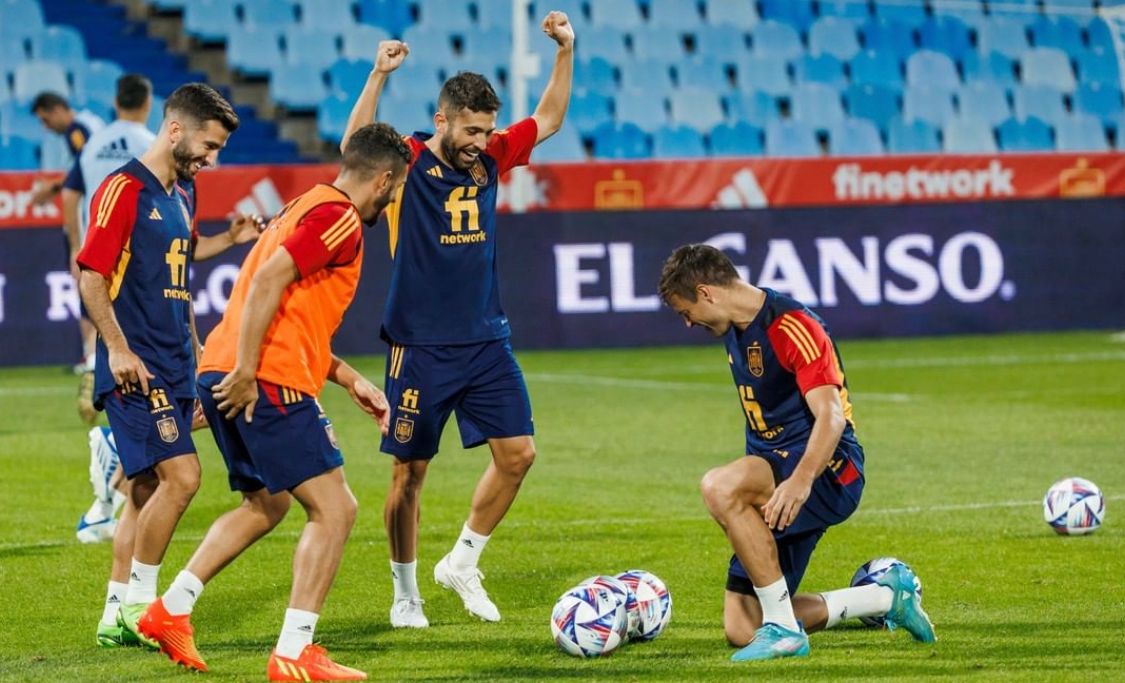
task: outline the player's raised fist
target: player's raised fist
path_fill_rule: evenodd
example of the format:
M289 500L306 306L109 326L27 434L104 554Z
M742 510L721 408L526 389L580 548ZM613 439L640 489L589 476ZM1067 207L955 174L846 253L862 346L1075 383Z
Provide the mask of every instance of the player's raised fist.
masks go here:
M375 67L376 71L384 73L389 73L398 68L409 53L409 48L406 43L396 40L387 40L380 42L378 46Z
M561 47L571 47L575 37L573 28L565 12L557 11L551 11L544 19L541 26L542 30Z

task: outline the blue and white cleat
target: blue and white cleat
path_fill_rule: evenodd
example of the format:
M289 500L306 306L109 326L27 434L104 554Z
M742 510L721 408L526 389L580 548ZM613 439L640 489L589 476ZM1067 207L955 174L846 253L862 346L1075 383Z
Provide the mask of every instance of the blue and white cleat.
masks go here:
M746 646L739 650L731 657L731 661L736 662L765 660L789 657L803 657L808 656L810 651L808 636L802 628L797 631L793 631L774 623L764 623L755 633L753 640Z
M877 579L876 583L889 588L894 592L892 606L883 619L889 631L902 626L917 642L933 643L936 639L932 623L922 607L920 595L916 589L916 577L913 571L904 565L899 564L890 568L884 575Z
M107 504L113 504L115 490L110 483L120 465L119 458L111 430L107 427L94 427L89 432L90 463L89 467L90 479L95 498Z
M86 519L91 515L87 514L80 517L76 531L77 538L81 543L88 544L103 542L112 539L115 532L116 524L116 519L110 518L94 519L90 520Z

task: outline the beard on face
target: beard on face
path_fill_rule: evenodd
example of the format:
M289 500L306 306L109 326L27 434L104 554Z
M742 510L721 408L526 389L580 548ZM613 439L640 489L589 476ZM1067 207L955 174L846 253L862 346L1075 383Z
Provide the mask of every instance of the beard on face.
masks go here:
M465 164L460 157L460 152L469 149L474 148L474 145L468 145L459 148L455 146L451 132L447 131L443 136L440 144L444 155L451 165L458 170L464 171L468 169L475 161Z
M173 155L177 176L182 180L189 181L194 179L196 172L192 167L194 163L199 163L201 166L205 164L206 156L196 157L192 156L190 146L186 135L173 148Z
M376 222L385 209L389 204L392 198L389 190L373 199L370 213L366 215L361 215L361 219L364 224L370 225Z

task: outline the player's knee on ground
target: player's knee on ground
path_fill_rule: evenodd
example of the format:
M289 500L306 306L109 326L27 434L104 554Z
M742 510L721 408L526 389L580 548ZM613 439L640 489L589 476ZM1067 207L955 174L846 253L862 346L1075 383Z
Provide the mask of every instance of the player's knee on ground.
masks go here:
M754 598L727 591L724 604L724 633L729 645L736 647L744 647L753 639L755 632L760 625L760 607L750 603Z

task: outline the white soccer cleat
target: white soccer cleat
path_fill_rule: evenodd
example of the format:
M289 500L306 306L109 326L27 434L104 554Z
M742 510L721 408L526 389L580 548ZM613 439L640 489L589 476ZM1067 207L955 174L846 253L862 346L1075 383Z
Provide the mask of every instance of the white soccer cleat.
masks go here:
M481 583L484 578L483 574L476 567L460 570L454 569L449 560L448 554L434 567L434 576L435 582L456 592L461 598L466 609L472 614L485 621L496 622L501 619L500 613L495 605L489 598Z
M419 598L396 599L390 611L390 621L393 628L428 628L429 624L422 607L424 600Z
M112 539L116 528L116 520L111 518L106 518L98 520L88 520L85 514L79 521L77 526L76 533L77 538L81 543L88 544L99 543Z
M89 432L90 463L89 465L90 479L94 495L99 500L107 504L113 503L115 490L110 484L120 464L120 460L112 439L112 432L107 427L94 427Z

